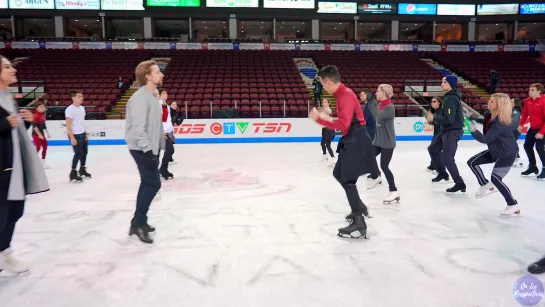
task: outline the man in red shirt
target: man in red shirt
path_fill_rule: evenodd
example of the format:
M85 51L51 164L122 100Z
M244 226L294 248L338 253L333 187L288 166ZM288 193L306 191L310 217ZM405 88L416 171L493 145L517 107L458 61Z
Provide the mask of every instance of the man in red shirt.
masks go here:
M325 66L318 73L319 79L325 90L336 98L336 106L339 120L334 120L320 113L314 107L309 115L311 119L321 125L333 130L342 130L342 137L337 146L338 159L333 172L334 177L342 186L347 196L352 212L347 218L351 221L349 226L339 229L339 236L349 236L353 238L366 237L366 225L363 215L368 216L368 210L361 200L356 185L358 178L363 175L378 169L371 140L366 130L363 111L354 92L341 83L339 71L335 66ZM351 236L354 231L359 231L360 236Z
M545 130L545 95L542 94L544 87L542 83L535 83L530 86L529 91L529 97L524 100L524 105L518 129L519 132L522 132L523 126L529 118L530 125L530 129L528 130L524 144L524 148L528 157L529 162L529 166L527 170L521 173L521 175L526 176L533 174L538 174L539 170L537 166L534 150L534 146L535 146L542 163L542 170L536 179L540 180L545 179L545 142L544 138Z

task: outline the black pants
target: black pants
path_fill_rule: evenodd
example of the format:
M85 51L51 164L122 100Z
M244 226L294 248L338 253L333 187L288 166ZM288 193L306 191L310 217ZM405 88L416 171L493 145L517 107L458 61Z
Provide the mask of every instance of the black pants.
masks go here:
M172 160L173 155L175 150L174 147L174 141L173 136L169 136L165 141L166 148L162 160L160 169L165 171L168 169L168 165Z
M314 101L316 106L321 106L321 99L322 93L320 92L314 92Z
M143 153L142 151L132 150L130 152L136 162L141 178L141 183L138 191L136 203L136 210L133 218L131 222L132 225L141 227L147 223L147 213L152 201L161 187L161 183L158 168L158 156L154 155L151 153Z
M514 129L513 134L515 138L515 140L519 140L517 139L519 138L521 134L522 133L518 132L518 130L515 130ZM516 158L520 158L520 155L518 151L516 157Z
M88 141L86 141L86 134L85 133L81 134L75 134L74 137L78 143L74 146L72 146L74 151L74 155L72 163L72 169L76 170L78 162L80 162L80 167L85 167L86 163L86 159L88 151Z
M322 132L321 145L324 156L326 153L326 148L332 158L333 157L335 156L331 147L331 143L335 136L335 131L326 128L322 128Z
M24 211L25 201L8 201L7 199L9 188L11 175L12 171L2 171L1 175L0 198L0 253L10 247L16 224L23 215Z
M455 183L464 183L459 173L455 160L455 156L457 149L459 140L460 140L463 134L463 129L459 130L455 130L441 131L432 141L428 149L430 155L438 173L441 174L445 174L447 168Z
M543 168L545 165L545 139L536 139L535 136L539 131L538 129L529 129L526 135L526 138L524 144L524 148L528 158L530 166L536 166L537 164L535 155L534 150L534 145L541 160Z
M375 156L381 155L380 160L380 167L384 173L386 178L389 185L389 191L397 191L393 174L389 168L389 165L393 156L394 148L390 149L381 148L381 147L374 146ZM376 174L372 174L368 177L375 179L380 175L380 171Z
M486 150L475 155L468 160L467 163L470 168L477 178L479 185L484 186L489 182L484 175L479 165L486 164L495 163L492 171L491 178L492 183L499 191L506 200L507 206L516 205L517 201L513 197L509 189L501 179L507 175L513 164L516 158L516 156L494 159L488 150Z
M365 206L362 201L359 195L356 185L358 179L348 180L343 180L342 171L343 163L344 163L343 159L338 159L337 163L336 163L333 171L333 175L336 180L340 183L344 190L346 194L349 204L351 208L351 212L357 214L357 215L362 214L362 210Z

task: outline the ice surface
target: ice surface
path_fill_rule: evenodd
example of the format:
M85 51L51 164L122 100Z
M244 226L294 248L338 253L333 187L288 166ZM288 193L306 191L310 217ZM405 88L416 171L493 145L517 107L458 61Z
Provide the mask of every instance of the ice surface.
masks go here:
M505 180L522 207L522 216L517 218L499 218L505 203L499 192L477 200L473 195L479 186L466 164L467 159L485 147L473 141L463 141L457 156L458 165L469 189L466 197L454 197L443 194L448 185L432 185L425 169L428 165L427 142L399 142L391 165L402 200L400 204L383 205L381 200L387 191L386 182L377 189L366 191L364 179L359 182L362 199L369 206L372 219L368 219L370 240L350 240L337 237L337 229L346 226L345 215L350 212L343 190L331 175L332 169L320 164L321 150L319 144L245 144L177 145L175 156L178 164L170 168L176 179L164 183L162 200L152 203L149 223L157 227L154 245L145 245L127 236L139 180L135 165L125 146L90 146L87 169L94 177L80 184L68 183L72 153L69 147L50 147L47 173L52 187L50 192L29 196L25 215L18 225L13 246L17 256L31 267L30 275L14 277L0 272L0 307L95 307L117 306L138 307L199 306L243 307L390 306L491 306L520 306L513 298L513 285L525 272L527 265L545 255L545 182L519 177L521 169L512 169ZM488 175L492 167L486 166L482 169Z

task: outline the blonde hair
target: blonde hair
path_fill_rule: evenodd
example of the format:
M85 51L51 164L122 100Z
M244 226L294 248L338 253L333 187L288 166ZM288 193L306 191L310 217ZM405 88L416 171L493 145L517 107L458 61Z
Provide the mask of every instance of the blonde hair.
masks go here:
M384 91L387 97L388 98L389 98L393 97L394 93L393 87L391 85L387 84L382 84L378 86Z
M510 125L512 122L512 106L510 96L504 93L495 93L491 95L491 99L495 99L498 106L497 113L493 117L497 116L500 122L505 125Z
M150 74L153 66L157 65L155 61L151 60L147 60L140 63L137 67L135 71L135 74L136 80L140 86L145 86L147 83L146 75Z

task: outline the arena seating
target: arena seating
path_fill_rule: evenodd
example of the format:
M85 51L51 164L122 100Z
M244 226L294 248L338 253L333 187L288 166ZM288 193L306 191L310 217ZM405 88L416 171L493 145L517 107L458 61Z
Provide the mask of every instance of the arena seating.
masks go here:
M375 92L379 84L389 84L393 86L394 90L394 97L391 99L396 107L396 116L400 117L407 116L418 116L422 114L422 109L403 93L405 80L441 80L442 76L439 72L423 62L419 60L417 53L407 52L372 52L366 53L347 51L337 51L333 52L323 51L307 54L313 57L318 67L329 65L336 65L339 69L341 76L343 82L357 93L366 88Z
M545 83L545 65L536 60L535 56L531 52L479 53L450 53L435 53L432 56L437 62L468 80L483 89L487 89L491 86L489 76L490 70L494 69L498 72L500 79L500 85L495 91L509 94L513 98L526 98L528 94L528 88L530 84L538 82ZM469 104L476 110L484 109L488 99L471 93L467 90L464 90L466 95L465 100Z
M165 71L164 86L170 93L169 100L175 100L184 109L187 102L189 118L210 118L210 111L228 110L236 107L241 117L260 117L260 102L261 104L261 117L283 117L285 104L287 117L308 117L308 104L312 99L294 63L292 53L283 51L190 51L174 51L170 52L171 61Z
M69 95L71 90L83 90L88 113L97 112L109 112L123 91L115 88L117 80L121 76L129 85L134 79L134 69L139 62L150 58L152 52L141 50L80 50L76 51L70 50L26 50L25 55L31 57L17 66L19 81L30 81L37 80L44 81L46 93L41 99L48 99L52 106L57 100L60 106L68 106L71 102ZM106 118L106 114L102 113L98 118Z

